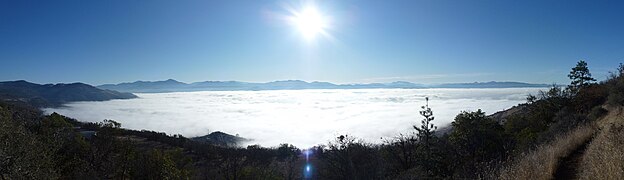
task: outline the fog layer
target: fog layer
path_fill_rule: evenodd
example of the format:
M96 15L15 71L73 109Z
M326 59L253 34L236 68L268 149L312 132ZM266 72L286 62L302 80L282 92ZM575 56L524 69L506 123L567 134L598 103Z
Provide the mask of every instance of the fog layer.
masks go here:
M143 129L164 132L171 134L181 134L188 137L205 135L213 131L221 131L232 134L238 134L242 137L254 139L251 143L266 146L275 146L281 143L290 143L302 148L325 143L341 134L347 134L361 138L369 142L380 142L382 137L386 138L413 131L412 126L421 122L422 117L419 112L425 103L425 96L430 98L430 104L435 116L433 123L440 127L448 125L460 111L482 109L488 114L509 108L525 101L526 94L538 92L538 88L506 88L502 89L369 89L347 90L281 90L259 91L220 91L136 94L141 98L126 100L116 100L100 102L77 102L68 104L62 108L48 108L43 110L47 113L56 112L82 121L99 122L105 119L112 119L122 123L122 127L139 130Z

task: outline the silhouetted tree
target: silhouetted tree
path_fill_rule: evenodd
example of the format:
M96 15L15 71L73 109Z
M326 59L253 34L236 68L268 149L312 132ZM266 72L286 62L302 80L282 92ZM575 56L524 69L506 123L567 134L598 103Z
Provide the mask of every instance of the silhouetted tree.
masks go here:
M623 77L624 75L624 65L623 63L619 63L618 67L617 68L615 73L616 75L616 77Z
M527 104L531 104L535 102L537 99L537 97L531 94L528 94L526 98Z
M419 112L424 118L421 122L421 126L413 126L416 130L418 134L417 135L418 142L417 149L417 162L418 176L430 178L434 178L439 177L443 168L441 167L442 163L442 157L441 153L437 149L439 144L438 139L435 135L435 132L437 128L432 122L434 119L433 112L428 105L429 98L425 97L426 105L421 107L422 111Z
M301 150L292 145L286 144L280 144L280 145L277 149L277 159L280 163L279 164L283 178L288 179L296 179L296 174L297 176L298 169L295 168L297 164L296 164L299 157L297 157L301 154Z
M591 77L591 73L590 73L586 62L582 60L580 60L577 64L571 71L568 77L572 80L570 85L568 87L570 91L574 94L582 87L584 87L590 84L591 82L596 81L595 79Z
M434 135L435 131L438 127L436 126L430 122L434 120L433 112L429 106L428 107L428 102L429 98L427 96L426 99L426 105L421 107L424 110L420 111L420 113L424 118L421 122L421 126L413 126L416 131L418 132L417 137L418 135L418 139L421 143L421 144L427 148L431 144L430 142Z

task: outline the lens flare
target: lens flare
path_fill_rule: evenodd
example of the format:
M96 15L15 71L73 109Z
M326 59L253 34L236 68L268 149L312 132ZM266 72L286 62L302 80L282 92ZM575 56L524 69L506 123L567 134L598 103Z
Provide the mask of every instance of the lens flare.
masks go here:
M303 151L304 156L305 154L306 160L306 166L305 164L303 175L304 175L304 179L308 179L312 178L312 167L309 159L312 154L312 149L307 149Z

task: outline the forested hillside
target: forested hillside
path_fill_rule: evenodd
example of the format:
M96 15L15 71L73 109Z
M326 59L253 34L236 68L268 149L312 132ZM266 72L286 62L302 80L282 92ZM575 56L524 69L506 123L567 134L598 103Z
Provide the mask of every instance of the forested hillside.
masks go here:
M82 83L60 84L47 84L41 85L21 80L19 81L12 81L0 82L0 100L16 102L23 102L36 107L42 107L59 106L65 103L76 101L100 101L116 99L125 99L136 98L135 94L127 93L123 93L111 90L104 90Z

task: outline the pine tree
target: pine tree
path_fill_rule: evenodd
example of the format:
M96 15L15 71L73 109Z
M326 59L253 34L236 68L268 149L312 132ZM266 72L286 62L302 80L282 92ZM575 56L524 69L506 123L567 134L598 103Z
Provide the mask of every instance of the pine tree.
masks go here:
M428 105L428 99L430 98L426 97L426 105L421 107L423 110L419 112L424 118L421 122L420 127L414 126L417 132L419 151L419 165L425 173L424 175L428 177L432 177L436 175L436 172L440 170L439 165L438 157L434 149L435 148L436 138L434 134L437 127L430 122L434 120L433 112Z
M433 113L431 109L428 105L428 101L429 99L430 98L426 97L426 105L421 107L424 110L420 111L420 113L424 118L421 122L421 123L420 127L416 126L412 126L418 131L418 137L420 142L427 146L430 144L430 141L435 132L437 128L437 126L433 126L435 125L430 122L434 120Z
M596 81L595 79L591 77L591 73L590 73L586 62L582 60L581 60L577 63L576 67L573 68L568 76L572 81L568 88L574 95L581 88L586 86L590 84L591 82Z

